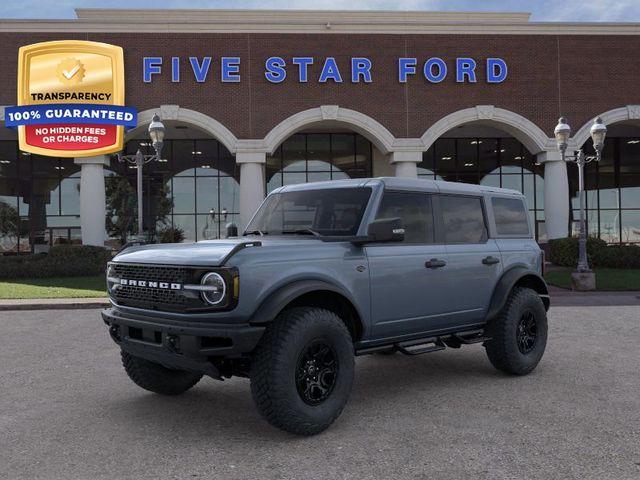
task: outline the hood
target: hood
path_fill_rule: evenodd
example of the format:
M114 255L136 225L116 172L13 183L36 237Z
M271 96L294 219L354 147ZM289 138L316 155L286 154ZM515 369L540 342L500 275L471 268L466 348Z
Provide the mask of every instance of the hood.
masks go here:
M119 262L170 265L208 266L221 266L226 257L240 244L250 242L260 242L263 246L274 245L298 245L302 244L309 245L309 242L319 242L319 240L305 237L282 237L267 239L263 237L245 237L232 239L201 241L196 243L158 244L134 246L128 248L117 254L113 260Z

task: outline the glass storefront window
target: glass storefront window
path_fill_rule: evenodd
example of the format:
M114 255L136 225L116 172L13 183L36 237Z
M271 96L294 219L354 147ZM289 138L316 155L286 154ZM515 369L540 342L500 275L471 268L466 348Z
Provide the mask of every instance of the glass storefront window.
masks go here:
M621 138L618 144L620 162L620 172L621 176L628 174L640 174L640 143L637 138ZM607 142L609 141L608 137L604 147L606 151Z
M456 140L448 138L437 139L434 146L435 150L435 174L440 176L444 180L455 181L457 175L456 162Z
M600 220L599 224L600 230L600 238L601 238L609 243L615 243L620 242L620 214L618 210L600 210L599 213ZM590 228L589 233L593 235L598 233ZM590 221L589 224L598 224L594 221ZM590 211L589 220L591 220L592 213Z
M640 243L640 239L635 232L636 210L640 208L640 143L636 138L607 136L600 163L592 162L585 167L585 181L589 226L589 234L600 238L610 243ZM579 216L578 181L577 166L568 163L568 172L573 221L577 224ZM588 155L593 152L592 143L589 139L583 148Z
M621 214L621 220L622 242L627 243L636 243L640 242L640 210L623 210Z
M477 183L477 180L473 181L474 173L477 173L478 169L478 150L479 146L484 147L484 139L466 138L456 140L456 166L457 174L455 177L453 174L451 180L461 181L467 183ZM462 178L466 176L468 178Z
M175 213L172 217L172 223L174 228L179 228L183 230L185 242L192 242L196 241L196 228L195 215L175 215Z
M154 161L146 164L143 170L143 181L145 225L155 227L156 233L168 227L184 229L185 241L193 241L212 238L218 238L223 235L226 223L223 218L223 209L228 219L235 219L239 210L239 171L234 158L227 149L214 139L177 140L165 140L162 155L163 161ZM136 169L117 170L122 166L112 160L111 171L105 171L105 176L114 176L126 179L135 193ZM146 140L133 140L126 145L126 151L134 153L139 147L146 155L153 152Z
M60 196L61 208L60 215L80 215L80 181L79 174L74 178L65 178L60 183Z
M196 179L196 204L197 206L196 213L207 214L211 211L217 212L220 210L219 199L218 177L202 177ZM178 213L185 213L176 209L174 203L174 211ZM177 178L174 182L174 186L176 183Z
M626 175L621 175L620 189L621 203L622 208L640 208L640 174L628 174Z
M308 171L331 171L331 142L329 134L311 134L306 136L306 151L307 167ZM353 162L353 157L349 161Z
M372 149L371 144L366 138L354 133L303 133L290 136L271 156L267 156L266 167L266 173L267 193L283 185L351 178L363 178L370 177L372 173Z
M499 139L484 138L485 139L478 139L483 141L478 145L478 165L481 176L495 170L498 166L498 160L501 147Z
M522 174L506 174L508 175L502 174L502 188L506 188L516 190L521 192L523 191L522 182ZM516 167L511 167L514 168Z
M176 214L193 213L195 210L195 178L189 177L183 178L177 175L172 181L173 207L173 213Z

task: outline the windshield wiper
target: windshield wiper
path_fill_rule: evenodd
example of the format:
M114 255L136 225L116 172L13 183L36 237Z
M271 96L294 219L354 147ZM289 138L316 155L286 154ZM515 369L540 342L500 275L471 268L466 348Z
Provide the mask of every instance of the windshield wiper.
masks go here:
M302 228L300 229L284 230L280 233L285 234L289 234L308 235L312 235L318 237L322 236L321 235L320 233L312 229L308 228Z
M242 234L245 236L252 235L258 235L263 236L268 234L268 232L264 232L260 230L256 229L257 230L246 231Z

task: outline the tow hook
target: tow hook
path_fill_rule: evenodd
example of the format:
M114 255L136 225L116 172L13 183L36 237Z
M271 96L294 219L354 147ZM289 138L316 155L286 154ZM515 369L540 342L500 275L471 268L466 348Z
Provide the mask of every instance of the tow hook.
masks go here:
M169 350L174 353L180 353L179 348L179 338L175 335L168 334L166 337L166 345Z
M112 338L114 341L119 343L121 341L120 330L118 325L111 325L109 329L109 333Z

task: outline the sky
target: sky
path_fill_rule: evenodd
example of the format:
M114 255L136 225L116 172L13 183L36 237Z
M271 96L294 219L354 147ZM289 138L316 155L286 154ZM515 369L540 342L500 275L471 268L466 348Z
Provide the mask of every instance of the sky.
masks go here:
M325 0L321 2L316 0L129 0L21 0L3 2L0 18L75 18L74 8L212 8L283 9L417 10L428 11L501 11L532 12L532 21L595 22L640 22L640 0L450 0Z

